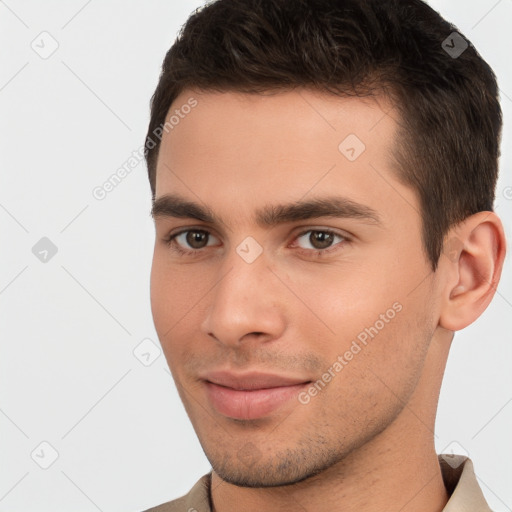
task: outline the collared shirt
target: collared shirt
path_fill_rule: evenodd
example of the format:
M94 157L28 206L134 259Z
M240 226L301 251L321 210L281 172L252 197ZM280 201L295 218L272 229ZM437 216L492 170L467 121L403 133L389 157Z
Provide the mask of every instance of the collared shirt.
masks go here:
M479 486L475 476L472 462L469 458L458 455L445 455L438 455L444 484L450 497L442 512L492 512L487 503ZM147 510L144 512L212 512L210 491L211 479L211 472L199 479L188 494L178 499L160 505Z

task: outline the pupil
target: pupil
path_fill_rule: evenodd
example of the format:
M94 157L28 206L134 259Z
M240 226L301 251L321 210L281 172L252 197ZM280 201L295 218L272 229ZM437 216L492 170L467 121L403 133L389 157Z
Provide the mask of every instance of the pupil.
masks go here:
M333 235L323 232L313 232L310 236L310 240L313 246L320 249L328 247L332 243L333 239Z
M196 248L200 248L202 247L201 243L206 239L206 233L201 231L192 231L187 233L187 242L191 247Z

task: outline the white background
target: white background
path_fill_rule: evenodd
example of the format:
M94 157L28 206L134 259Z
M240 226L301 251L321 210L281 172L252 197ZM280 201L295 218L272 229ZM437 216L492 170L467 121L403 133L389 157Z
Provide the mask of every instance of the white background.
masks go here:
M0 201L1 254L0 277L1 343L0 374L0 512L35 511L139 511L186 493L198 478L210 469L178 397L162 354L149 366L144 366L132 352L146 338L153 340L153 357L159 352L150 309L149 280L154 234L150 216L151 198L145 165L141 162L102 202L94 198L91 191L105 182L143 144L149 118L149 99L155 88L164 55L191 11L200 4L197 0L128 2L88 0L32 2L0 1L0 162L1 176ZM512 389L510 320L512 313L510 255L495 300L476 324L455 335L440 400L436 444L439 453L455 440L472 457L480 483L492 509L505 511L512 508ZM510 68L512 1L437 0L430 3L469 38L498 74L505 120L501 166L496 205L511 240L512 201L506 198L506 187L512 187L510 135L512 123L512 76ZM48 237L59 251L44 264L31 251L41 237ZM59 46L49 58L43 60L30 45L51 49L52 37ZM59 456L47 470L39 466L51 462L52 449L40 442L48 442Z

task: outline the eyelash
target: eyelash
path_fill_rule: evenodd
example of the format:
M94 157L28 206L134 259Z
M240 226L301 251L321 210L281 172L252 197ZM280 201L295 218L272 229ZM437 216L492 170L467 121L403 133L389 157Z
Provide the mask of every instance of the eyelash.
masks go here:
M296 235L295 239L298 239L308 233L322 233L339 237L343 239L341 242L325 249L299 249L299 251L313 257L320 258L333 251L340 250L337 246L343 242L350 242L350 239L346 236L329 229L310 229L305 230ZM192 249L188 250L183 248L177 244L175 239L182 234L196 231L205 233L210 235L210 231L203 229L199 229L189 228L170 235L163 240L171 250L181 256L198 256L206 247L199 249Z

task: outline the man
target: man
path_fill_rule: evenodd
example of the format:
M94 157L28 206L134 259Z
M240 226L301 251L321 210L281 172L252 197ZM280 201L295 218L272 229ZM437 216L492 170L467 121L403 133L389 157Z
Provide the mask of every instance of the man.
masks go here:
M152 104L146 155L153 198L156 238L151 279L151 300L155 326L182 401L212 468L185 497L150 509L156 511L395 511L488 510L469 459L451 454L437 456L434 446L434 424L440 386L453 334L475 321L491 301L501 274L505 251L503 227L493 208L502 121L494 73L456 29L420 0L218 0L193 13L166 57Z

